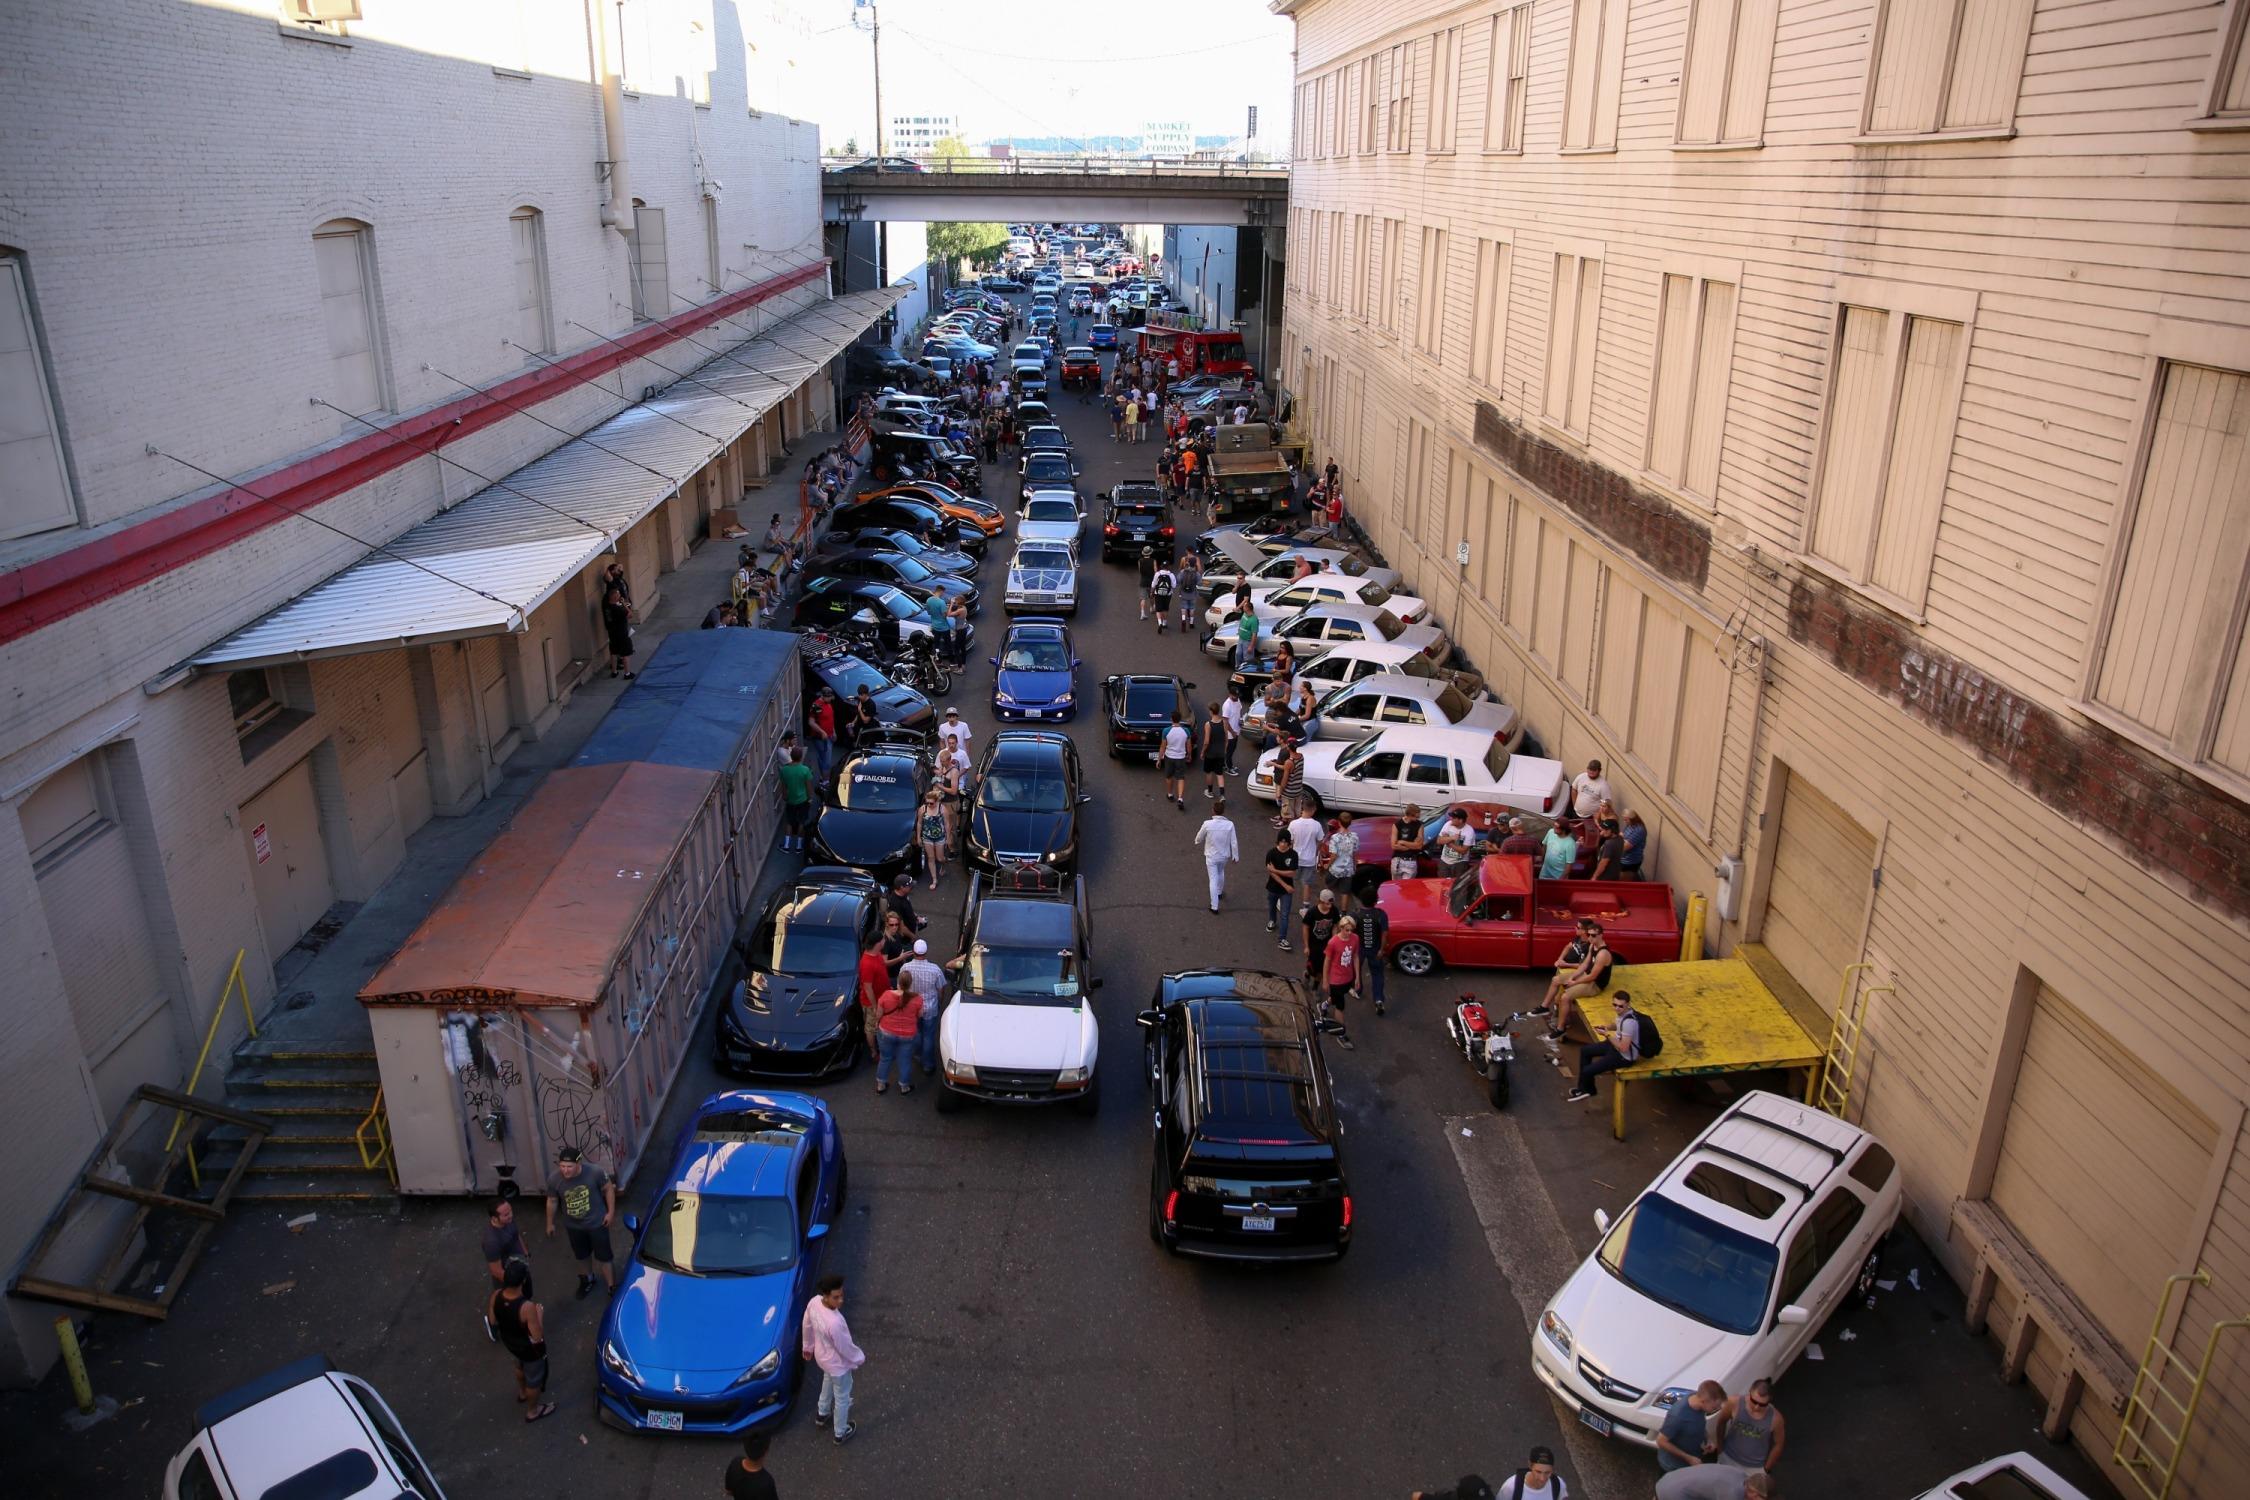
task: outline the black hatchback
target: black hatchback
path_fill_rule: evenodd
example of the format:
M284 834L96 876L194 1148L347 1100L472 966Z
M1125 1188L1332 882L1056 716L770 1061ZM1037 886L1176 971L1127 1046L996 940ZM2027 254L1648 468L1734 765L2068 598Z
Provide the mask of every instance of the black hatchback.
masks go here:
M1352 1203L1343 1162L1342 1129L1313 1017L1299 985L1284 976L1254 970L1198 970L1162 976L1152 1006L1138 1017L1146 1037L1145 1078L1154 1096L1149 1233L1158 1244L1176 1253L1245 1261L1340 1259L1351 1246Z
M1154 546L1158 557L1169 561L1174 549L1175 529L1162 490L1154 484L1135 482L1113 486L1103 504L1101 555L1104 561L1137 558L1143 547Z
M1108 735L1108 750L1112 758L1141 754L1154 759L1177 711L1193 736L1197 731L1197 719L1190 693L1196 685L1172 675L1128 674L1104 678L1103 699Z

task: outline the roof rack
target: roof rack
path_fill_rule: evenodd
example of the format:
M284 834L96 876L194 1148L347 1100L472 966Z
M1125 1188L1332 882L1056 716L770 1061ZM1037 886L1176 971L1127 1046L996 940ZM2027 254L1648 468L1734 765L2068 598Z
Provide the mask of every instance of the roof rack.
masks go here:
M1750 1107L1751 1095L1745 1098L1735 1112L1736 1117L1753 1119L1759 1123L1811 1146L1829 1156L1834 1164L1840 1166L1846 1154L1843 1149L1760 1113Z
M1776 1166L1706 1139L1697 1149L1735 1161L1772 1177L1776 1177L1798 1189L1809 1200L1817 1191L1817 1185L1805 1182Z
M986 895L1061 895L1064 888L1064 875L1051 864L1040 860L1002 858L998 860L986 890Z

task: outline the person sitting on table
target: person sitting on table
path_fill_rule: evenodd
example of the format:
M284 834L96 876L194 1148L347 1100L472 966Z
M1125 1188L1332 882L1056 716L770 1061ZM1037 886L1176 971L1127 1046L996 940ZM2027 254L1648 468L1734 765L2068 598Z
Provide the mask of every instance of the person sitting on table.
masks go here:
M1566 1102L1577 1102L1595 1098L1594 1081L1600 1074L1629 1066L1639 1058L1640 1024L1627 992L1619 991L1612 998L1615 1023L1609 1040L1595 1042L1581 1049L1577 1085L1566 1097Z
M1569 969L1560 969L1550 985L1542 1010L1553 1009L1555 1018L1547 1039L1560 1040L1568 1029L1575 1005L1599 993L1608 984L1616 964L1615 953L1606 946L1603 927L1597 922L1587 921L1581 924L1581 934L1585 947L1582 957Z

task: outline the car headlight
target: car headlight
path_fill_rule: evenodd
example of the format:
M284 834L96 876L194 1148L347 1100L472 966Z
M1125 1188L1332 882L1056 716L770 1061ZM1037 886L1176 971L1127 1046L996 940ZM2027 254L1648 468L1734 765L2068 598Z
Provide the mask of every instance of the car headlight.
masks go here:
M1074 704L1074 692L1065 691L1052 700L1058 705L1068 706Z
M1650 1405L1660 1410L1668 1411L1681 1401L1686 1399L1694 1393L1690 1388L1674 1386L1666 1388L1651 1400Z
M1068 1087L1083 1086L1088 1080L1088 1069L1082 1066L1059 1069L1056 1081L1057 1087Z
M780 1351L777 1347L756 1364L744 1372L734 1383L739 1384L770 1378L778 1371Z
M601 1361L611 1370L629 1380L639 1383L638 1371L612 1340L604 1340L601 1349Z
M1542 1333L1553 1346L1566 1357L1572 1353L1573 1337L1568 1325L1551 1310L1547 1310L1541 1316L1540 1325Z
M995 689L995 702L1002 706L1016 706L1016 700L1014 696L1008 692Z
M947 1079L952 1082L973 1085L979 1082L977 1071L974 1065L964 1061L946 1060L944 1064Z

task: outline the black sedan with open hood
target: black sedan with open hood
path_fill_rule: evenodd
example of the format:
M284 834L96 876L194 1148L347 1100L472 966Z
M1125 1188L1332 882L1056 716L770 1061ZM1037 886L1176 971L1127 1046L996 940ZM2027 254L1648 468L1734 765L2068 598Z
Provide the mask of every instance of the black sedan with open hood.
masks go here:
M858 871L808 865L769 899L742 953L746 972L719 1010L714 1058L719 1070L735 1076L813 1079L849 1072L863 1047L862 1011L856 991L859 956L880 925L881 901L875 881Z

